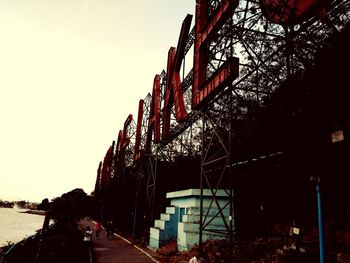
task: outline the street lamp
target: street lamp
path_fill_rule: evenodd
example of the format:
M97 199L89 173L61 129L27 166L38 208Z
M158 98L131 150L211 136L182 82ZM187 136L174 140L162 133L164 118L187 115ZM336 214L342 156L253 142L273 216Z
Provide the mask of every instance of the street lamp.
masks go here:
M323 227L322 208L321 202L320 183L320 177L318 176L311 176L310 179L311 181L316 183L316 192L317 198L318 216L318 220L319 240L319 247L320 263L324 263L324 240Z

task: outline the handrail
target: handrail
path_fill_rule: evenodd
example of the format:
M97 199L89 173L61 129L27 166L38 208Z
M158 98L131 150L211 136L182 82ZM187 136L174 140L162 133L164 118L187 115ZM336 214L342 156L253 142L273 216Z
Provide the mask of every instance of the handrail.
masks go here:
M2 253L1 254L6 257L6 256L10 255L10 254L15 248L19 246L23 246L27 243L29 239L34 239L36 235L37 235L41 232L39 230L36 234L29 236L18 242L13 244L6 252Z
M15 247L20 243L16 243L14 244L4 253L2 254L5 256L7 256L14 248Z

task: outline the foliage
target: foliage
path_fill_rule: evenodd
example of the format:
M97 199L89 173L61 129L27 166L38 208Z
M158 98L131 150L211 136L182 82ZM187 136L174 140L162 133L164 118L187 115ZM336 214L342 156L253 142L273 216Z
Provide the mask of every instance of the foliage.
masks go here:
M84 246L83 241L83 235L81 231L77 228L76 222L67 222L64 224L55 224L45 231L42 236L38 251L37 262L41 263L48 262L52 263L65 262L67 263L72 262L89 262L88 258L88 254Z
M0 200L0 207L8 208L12 208L14 206L14 202L12 202Z
M46 198L42 200L41 204L38 205L38 210L45 210L45 211L49 210L50 204L48 198Z
M18 201L16 202L17 206L21 207L22 208L28 207L26 206L30 203L28 201L22 200L20 201Z
M92 210L93 204L92 198L88 196L82 189L78 188L64 194L60 197L58 197L52 200L52 206L49 212L52 218L58 221L76 221L86 216L90 215Z

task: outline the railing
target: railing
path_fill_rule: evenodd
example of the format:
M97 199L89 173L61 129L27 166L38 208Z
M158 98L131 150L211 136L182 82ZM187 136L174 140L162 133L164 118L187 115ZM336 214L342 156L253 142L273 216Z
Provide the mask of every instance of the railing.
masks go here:
M33 241L36 238L41 234L41 231L38 231L37 233L26 238L21 241L14 244L9 248L8 247L7 251L0 254L0 263L13 263L22 262L26 262L28 261L23 261L20 254L22 254L19 252L23 249L25 249L29 242Z

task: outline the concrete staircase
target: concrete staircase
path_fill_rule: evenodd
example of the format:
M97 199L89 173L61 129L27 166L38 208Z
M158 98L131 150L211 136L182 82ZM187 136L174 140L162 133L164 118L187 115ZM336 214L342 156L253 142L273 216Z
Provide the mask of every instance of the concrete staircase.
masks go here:
M199 233L200 211L200 207L190 207L185 209L185 212L182 216L182 220L178 224L178 234L177 243L179 251L185 251L190 249L199 242ZM202 241L204 242L210 239L224 239L228 237L225 234L212 232L211 231L226 231L225 225L220 215L216 216L218 209L210 208L205 224L210 221L210 222L206 227L206 229L211 230L210 232L207 231L203 231L202 236ZM224 209L223 213L228 224L229 209ZM208 208L204 208L204 216L207 212Z
M158 249L162 246L168 241L177 239L178 222L179 212L179 208L173 206L169 206L171 207L166 207L166 212L161 214L159 219L154 221L154 227L150 227L150 234L149 247L154 250Z
M166 213L161 214L160 219L154 221L154 227L150 227L150 234L149 247L154 250L157 250L170 240L177 240L177 246L179 251L183 251L191 249L196 244L198 244L199 240L200 205L200 189L187 189L179 191L167 193L167 197L170 201L171 206L166 208ZM203 218L205 226L205 229L202 234L202 242L211 239L223 239L227 238L227 230L225 226L225 222L228 226L230 216L228 203L229 201L227 190L220 189L216 192L216 203L212 201L212 195L209 189L203 189ZM218 213L219 209L216 204L217 203L222 211L224 218Z

